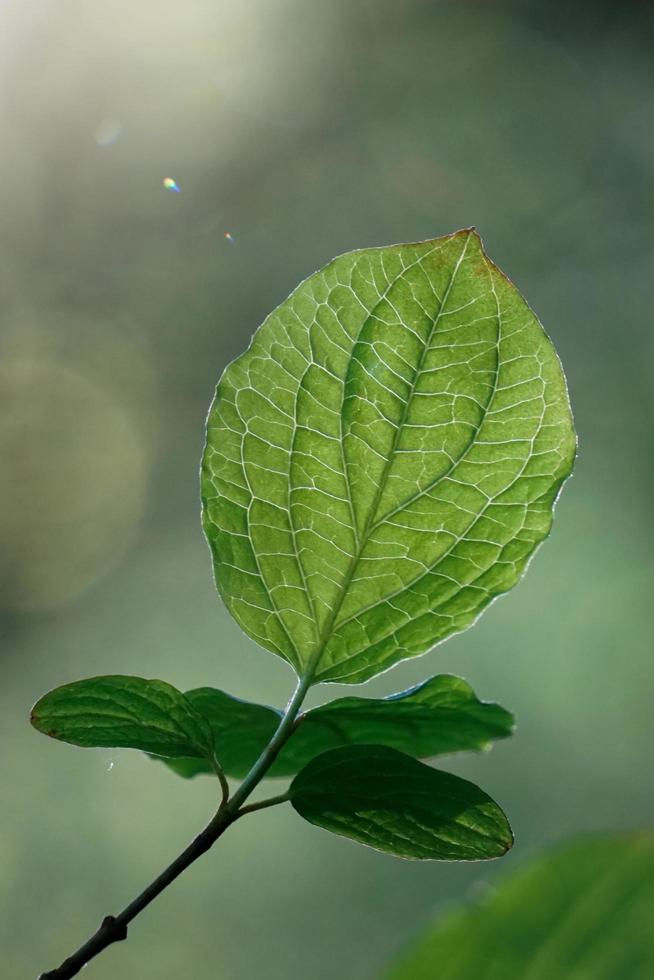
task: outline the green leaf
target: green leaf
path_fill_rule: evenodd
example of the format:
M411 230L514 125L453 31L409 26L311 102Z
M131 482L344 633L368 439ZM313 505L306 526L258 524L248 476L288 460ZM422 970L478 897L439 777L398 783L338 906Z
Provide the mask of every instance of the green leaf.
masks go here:
M514 717L498 704L480 701L466 680L452 675L438 675L406 691L380 699L353 697L340 698L307 712L297 732L289 742L281 761L292 759L296 771L318 753L334 747L350 744L374 744L388 746L421 758L457 751L486 748L492 740L507 737L513 733Z
M513 587L534 550L550 531L553 504L574 460L575 440L564 377L553 346L516 288L486 256L477 233L468 229L434 241L347 253L308 279L261 325L248 350L223 373L209 417L202 471L203 525L213 554L216 582L227 606L245 632L315 681L362 682L471 625L493 598Z
M126 747L139 749L158 756L171 757L181 756L212 759L214 752L210 727L182 693L172 686L160 680L148 680L132 676L114 675L96 677L61 686L42 697L32 709L31 722L37 730L54 738L84 747Z
M292 738L287 742L270 772L271 776L293 776L316 756L329 749L350 744L374 744L390 746L422 758L455 751L483 749L496 739L508 737L513 731L514 717L496 703L481 702L463 679L450 675L439 675L406 691L380 699L345 697L307 711ZM248 772L272 736L281 718L281 712L259 705L241 701L215 689L201 688L187 692L186 697L211 725L216 745L220 745L220 762L228 776L242 777ZM178 774L188 777L213 772L210 766L197 760L166 760Z
M290 788L289 797L295 810L311 823L374 848L403 858L447 860L477 860L502 856L512 846L513 838L506 816L490 798L473 784L450 774L433 769L392 748L366 745L333 749L316 758L296 776Z
M218 689L204 687L187 691L185 696L194 709L205 719L211 729L220 765L228 776L243 778L248 772L270 740L281 720L282 712L270 707L238 699ZM215 772L208 763L195 759L165 759L165 763L178 774L187 778L203 773L210 774Z
M482 905L460 910L436 922L386 976L390 980L480 980L484 978L523 978L531 980L650 980L654 975L654 834L650 832L591 836L555 850L507 877Z

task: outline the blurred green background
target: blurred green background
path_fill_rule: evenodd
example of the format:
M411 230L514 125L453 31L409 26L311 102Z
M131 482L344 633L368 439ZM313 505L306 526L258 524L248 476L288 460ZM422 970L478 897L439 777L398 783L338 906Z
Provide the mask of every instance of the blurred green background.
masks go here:
M652 824L653 659L651 653L654 132L654 5L626 0L559 3L392 0L157 0L4 0L0 5L0 457L1 770L3 793L0 863L2 977L19 980L56 966L111 911L119 910L203 825L217 799L212 780L185 783L136 753L79 750L42 738L27 723L32 702L50 687L84 676L117 671L164 678L182 688L212 683L240 696L283 704L293 684L289 668L242 636L216 598L199 521L197 474L205 415L218 376L265 316L298 282L336 254L357 247L434 237L474 223L491 254L524 292L558 346L567 374L581 443L576 471L559 504L554 531L519 588L489 610L475 629L353 693L388 694L440 670L463 674L482 697L498 700L518 713L518 734L486 755L447 759L444 767L477 781L507 809L518 837L514 851L501 863L465 865L403 863L316 830L285 806L242 822L137 921L127 944L110 949L88 968L94 980L373 978L419 924L572 831ZM333 686L314 691L314 703L344 692ZM170 175L182 192L163 188Z

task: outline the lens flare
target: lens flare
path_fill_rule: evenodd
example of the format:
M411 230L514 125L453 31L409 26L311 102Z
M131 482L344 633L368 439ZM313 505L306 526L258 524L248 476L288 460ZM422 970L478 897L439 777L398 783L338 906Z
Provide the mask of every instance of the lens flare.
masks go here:
M224 232L224 237L228 242L233 243L234 239L233 235L229 232Z
M173 177L166 177L163 181L163 186L167 189L175 193L180 193L181 189Z

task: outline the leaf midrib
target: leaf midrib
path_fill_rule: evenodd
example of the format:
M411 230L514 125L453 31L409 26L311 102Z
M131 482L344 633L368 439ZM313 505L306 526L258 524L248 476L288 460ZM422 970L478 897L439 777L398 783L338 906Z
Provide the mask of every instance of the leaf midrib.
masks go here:
M352 557L348 570L342 584L340 594L331 614L326 621L314 654L311 658L303 677L312 679L319 664L348 591L356 568L366 547L389 472L396 453L399 438L405 423L418 380L422 372L426 357L460 267L464 259L472 233L472 229L467 235L459 257L453 270L428 336L415 371L410 391L405 401L401 420L395 432L392 448L386 461L373 503L370 507L364 528L360 536L358 549ZM349 491L350 484L346 469L346 479ZM423 261L426 256L422 256L417 266ZM342 406L341 408L341 426L342 424Z
M313 672L317 666L350 583L352 573L361 555L365 543L360 540L352 499L352 494L343 447L343 416L341 411L339 417L339 443L340 453L347 492L347 500L357 554L351 557L352 566L349 571L338 602L328 619L321 634L318 630L318 619L313 596L309 588L306 573L299 553L297 541L297 529L293 520L289 498L288 505L289 522L294 553L316 634L316 651L309 662L313 665L311 671L307 670L303 676ZM392 289L413 267L418 266L443 246L435 246L404 268L401 272L389 281L385 289L370 310L366 310L366 315L357 337L354 341L353 349L365 325L384 299L388 296ZM299 663L301 659L299 652L284 622L276 602L268 592L269 599L272 609L295 653ZM307 372L316 362L313 356L313 347L310 332L309 342L313 360L299 383L294 402L296 420L299 395ZM291 454L295 451L295 444L298 428L296 424L294 433ZM255 554L255 560L261 576L261 570L259 560ZM472 233L470 231L464 247L464 252ZM249 479L246 473L246 479L249 487Z
M442 315L455 281L457 274L465 256L472 232L469 232L466 238L459 257L453 270L439 306L437 314L433 318L431 327L415 370L410 389L405 400L400 421L394 433L393 442L382 472L361 536L358 560L366 544L373 527L381 499L386 486L386 482L395 458L399 442L409 415L411 404L416 391L418 381L424 369L425 362Z
M420 497L429 493L443 480L447 478L462 462L475 442L478 435L496 396L500 371L499 352L492 391L482 417L473 434L463 451L446 471L440 475L421 491L372 524L369 530L370 535L380 526L385 523L396 513L404 509ZM485 513L494 498L490 498L480 512L476 514L460 535L453 535L454 539L446 551L437 558L434 563L409 583L405 584L382 600L377 600L337 624L341 628L384 602L391 600L405 591L427 574L433 572L452 552ZM526 460L519 474L503 492L511 488L522 475ZM497 314L498 320L498 349L501 316L498 302ZM474 579L472 584L485 572L484 568Z

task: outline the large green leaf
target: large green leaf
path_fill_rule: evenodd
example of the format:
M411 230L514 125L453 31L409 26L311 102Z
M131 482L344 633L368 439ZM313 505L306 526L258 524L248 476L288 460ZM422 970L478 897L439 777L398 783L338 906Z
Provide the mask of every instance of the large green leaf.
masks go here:
M482 905L458 911L437 922L386 976L391 980L544 980L652 980L654 973L654 835L650 832L594 836L579 839L532 863L507 878Z
M274 776L294 775L316 756L329 749L350 744L376 744L390 746L422 758L450 752L485 748L494 740L508 737L513 731L514 717L498 704L480 701L466 680L450 675L439 675L409 690L380 699L353 697L341 698L306 712L297 730L283 748L269 775ZM216 746L220 746L220 762L227 774L241 778L248 772L270 739L280 721L281 713L274 709L236 699L219 690L201 688L187 692L186 697L211 725ZM168 765L181 775L190 777L203 772L212 773L213 768L197 759L166 760Z
M31 723L41 732L57 739L84 747L127 747L139 749L158 756L169 757L181 756L213 759L213 740L209 725L180 691L165 682L122 675L109 675L82 680L59 687L42 697L32 709Z
M469 626L492 599L513 586L551 527L553 503L573 463L575 440L563 373L552 345L521 295L485 254L476 232L467 230L434 241L347 253L308 279L263 323L247 351L223 373L209 417L202 471L203 523L213 555L217 585L231 613L250 636L317 681L361 682Z
M333 749L314 759L294 779L289 792L291 802L298 813L311 823L337 834L403 858L446 860L475 860L500 857L512 846L513 837L505 814L488 796L470 782L431 768L392 748L364 745Z

